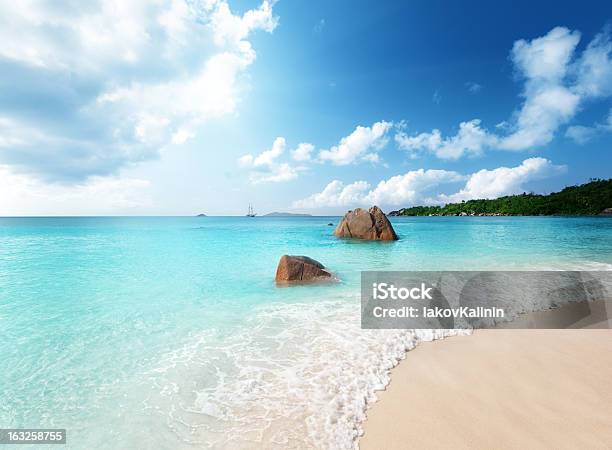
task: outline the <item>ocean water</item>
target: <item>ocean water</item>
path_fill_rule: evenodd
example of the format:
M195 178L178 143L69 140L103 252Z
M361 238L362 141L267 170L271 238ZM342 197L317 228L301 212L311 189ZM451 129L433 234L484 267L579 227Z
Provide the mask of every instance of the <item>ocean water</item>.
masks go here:
M67 428L69 448L143 448L176 449L215 448L354 448L368 406L389 380L388 372L418 341L444 337L442 332L359 329L359 278L361 270L612 269L612 219L559 217L447 217L391 218L401 241L390 243L338 240L331 236L336 217L289 218L0 218L0 428ZM340 278L339 283L279 288L272 281L281 254L305 254L322 262Z

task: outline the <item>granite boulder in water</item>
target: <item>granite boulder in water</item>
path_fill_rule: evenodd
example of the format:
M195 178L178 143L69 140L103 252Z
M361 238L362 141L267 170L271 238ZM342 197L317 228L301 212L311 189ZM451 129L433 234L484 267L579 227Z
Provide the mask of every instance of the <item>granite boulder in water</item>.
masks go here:
M277 283L310 282L332 280L332 274L319 262L306 256L301 256L283 255L278 263L275 280Z
M374 206L367 210L359 208L347 212L334 231L334 235L338 237L362 239L367 240L397 240L398 238L391 224L385 215L379 207Z

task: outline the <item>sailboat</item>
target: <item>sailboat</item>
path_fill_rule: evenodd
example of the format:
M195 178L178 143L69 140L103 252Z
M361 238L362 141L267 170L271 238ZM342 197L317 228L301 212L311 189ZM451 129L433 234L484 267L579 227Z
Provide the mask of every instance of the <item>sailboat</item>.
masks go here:
M248 217L255 217L256 215L251 204L249 204L248 211L249 212L245 215Z

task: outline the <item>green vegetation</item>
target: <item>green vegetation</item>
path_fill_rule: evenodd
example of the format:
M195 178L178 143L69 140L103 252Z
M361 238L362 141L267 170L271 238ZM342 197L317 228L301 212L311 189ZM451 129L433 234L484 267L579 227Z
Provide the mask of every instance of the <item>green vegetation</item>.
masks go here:
M526 193L489 200L484 199L464 201L460 203L451 203L444 206L419 206L392 211L389 215L406 216L453 215L597 215L607 208L612 208L612 179L605 180L593 179L588 183L577 186L567 187L561 191L547 195L539 195L531 193Z

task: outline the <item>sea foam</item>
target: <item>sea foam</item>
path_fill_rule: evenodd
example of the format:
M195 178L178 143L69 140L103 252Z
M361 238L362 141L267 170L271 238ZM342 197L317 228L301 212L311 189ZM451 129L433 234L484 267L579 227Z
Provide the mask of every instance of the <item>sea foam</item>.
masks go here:
M191 346L168 356L159 381L170 403L168 425L187 447L195 445L213 448L287 448L350 449L356 447L368 406L376 400L376 391L385 388L390 380L389 371L412 349L421 341L428 341L459 333L452 330L366 330L360 329L359 296L348 295L328 300L286 304L278 303L257 308L240 331L228 336L207 336Z

